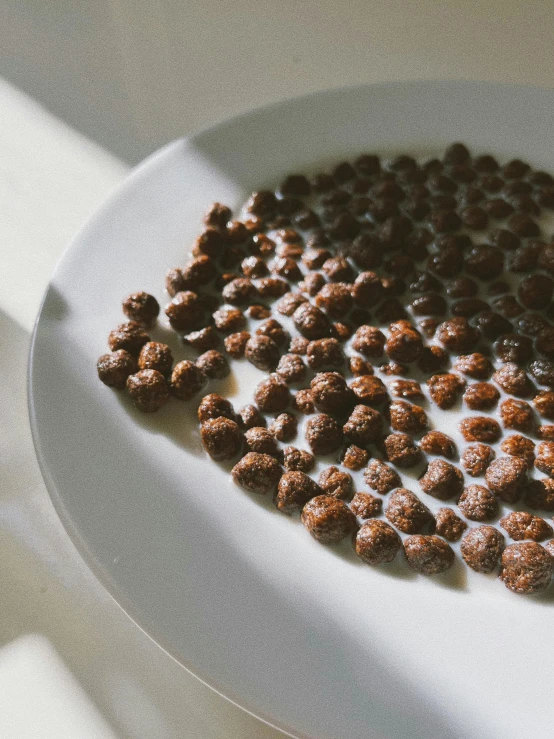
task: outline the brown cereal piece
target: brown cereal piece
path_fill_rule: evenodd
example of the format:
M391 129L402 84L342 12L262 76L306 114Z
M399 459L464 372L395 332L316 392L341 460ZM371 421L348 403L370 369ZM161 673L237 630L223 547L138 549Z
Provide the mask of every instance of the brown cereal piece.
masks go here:
M454 210L442 209L431 211L430 220L431 224L437 233L449 233L458 230L461 226L461 220Z
M451 306L451 315L469 318L488 310L490 304L478 298L469 298L456 301Z
M465 317L456 317L443 322L438 328L436 334L437 339L450 351L459 354L469 352L479 339L479 331L471 326Z
M467 272L472 276L485 281L489 281L498 277L502 272L504 268L504 254L499 248L491 245L486 244L475 246L467 255L465 261L465 267Z
M236 221L231 221L227 224L226 233L229 242L233 244L240 244L247 240L250 232L243 222L235 220Z
M465 382L457 375L448 373L446 374L436 374L429 378L427 382L431 399L442 409L449 409L455 405L465 386Z
M554 327L548 326L540 331L535 340L535 347L538 352L549 359L554 359Z
M246 324L246 319L242 311L237 308L223 308L213 312L213 320L218 331L227 332L236 332L241 330Z
M388 395L386 387L380 378L370 375L362 375L355 378L350 384L350 388L354 394L355 398L361 402L368 405L378 405L384 402L388 399Z
M356 331L352 343L352 348L369 358L377 358L382 355L386 340L384 334L378 329L372 326L362 325Z
M385 345L385 351L389 358L394 361L408 364L416 361L421 355L423 348L423 344L422 339L418 332L412 329L405 329L390 335Z
M201 424L201 439L203 447L212 459L218 461L229 460L236 456L240 450L242 445L242 435L238 425L235 421L229 419L222 416L217 418L211 418Z
M507 532L510 537L516 541L520 541L528 539L538 542L551 537L553 534L553 528L548 524L542 518L523 511L514 511L500 520L500 526Z
M504 365L494 373L493 380L506 392L519 397L527 397L532 391L532 385L525 371L512 361Z
M554 480L548 478L544 478L530 481L525 491L525 503L531 508L550 512L554 511Z
M433 430L424 435L421 440L420 445L421 450L427 454L438 455L443 456L449 459L453 459L456 454L456 447L454 441L447 435L439 431Z
M263 218L271 217L277 209L278 205L277 199L274 193L268 190L263 190L252 194L246 204L246 210L254 215Z
M200 255L189 262L182 270L183 279L188 289L195 288L199 285L206 285L215 278L217 271L214 261L208 255Z
M344 502L327 495L319 495L307 502L302 511L301 518L302 522L311 535L318 541L325 544L337 543L355 531L357 527L356 517Z
M281 324L277 320L270 318L259 325L256 331L256 335L261 336L266 336L272 339L277 346L283 346L288 341L288 335Z
M401 539L391 526L382 520L376 519L372 519L363 524L358 531L354 540L354 548L357 556L370 565L376 565L388 563L393 561L402 545Z
M347 500L352 497L353 491L353 481L351 475L338 469L336 466L332 466L322 471L319 476L318 483L323 492L327 495L338 499Z
M290 446L283 449L283 462L284 466L287 471L295 471L308 472L312 470L315 464L315 458L309 452Z
M279 448L272 433L263 427L249 427L244 436L245 440L246 451L253 452L277 456L279 452Z
M456 298L467 298L474 297L478 291L478 286L476 282L468 277L462 275L451 280L447 283L447 293L449 297Z
M221 255L224 251L227 244L227 240L225 235L217 229L211 228L207 228L204 232L197 237L192 248L192 254L196 257L203 255L215 258Z
M382 432L383 420L381 414L377 411L370 407L365 405L356 405L347 421L343 427L343 433L356 444L363 447L377 441L380 437Z
M391 494L387 508L385 510L385 515L388 520L402 532L410 534L414 534L420 531L434 520L430 511L419 499L413 492L403 488L399 488Z
M550 441L546 441L539 444L537 448L535 463L535 467L551 477L554 477L554 442Z
M420 370L426 373L433 372L437 372L445 368L449 362L448 354L443 348L436 345L432 345L424 348L417 365Z
M485 487L480 485L470 485L465 488L458 501L458 506L460 510L468 519L481 522L491 520L497 516L499 505L499 501L497 496Z
M409 367L406 365L394 362L381 364L379 368L381 372L388 376L406 375L409 371Z
M397 400L390 403L389 410L391 427L393 430L414 433L418 433L426 429L428 424L427 416L424 410L421 406L409 403L403 400Z
M341 461L344 466L354 471L358 471L366 466L369 460L369 453L367 450L355 445L351 445L344 450Z
M352 327L348 324L341 322L334 322L332 325L332 336L341 342L347 341L352 335L353 331Z
M351 288L351 294L354 301L357 305L363 308L369 308L377 304L384 294L383 284L379 276L374 271L364 271L357 276Z
M455 542L459 540L467 528L467 524L455 514L451 508L440 508L435 515L435 533L451 542Z
M317 455L327 455L338 449L341 445L343 440L343 434L341 426L330 416L324 413L320 413L312 417L308 422L306 428L306 439L313 453Z
M468 566L478 573L490 573L496 568L501 554L504 547L504 537L495 527L488 525L484 525L469 530L462 539L461 546L461 551L462 557Z
M508 589L515 593L524 594L530 594L539 592L547 588L551 582L554 564L554 559L545 548L535 542L524 542L522 543L508 545L502 555L500 577Z
M467 473L473 477L482 476L495 457L495 452L491 447L485 444L479 443L466 447L461 456L461 463Z
M441 500L447 500L461 494L463 487L463 475L461 471L451 464L441 459L436 459L429 462L428 466L424 474L419 480L420 487L425 493Z
M554 391L540 391L533 399L534 406L541 416L550 420L554 420Z
M488 219L488 215L486 211L477 205L470 205L461 211L461 218L463 225L472 230L481 230L487 227Z
M312 341L308 344L307 351L307 361L309 366L315 370L319 370L325 367L339 367L344 364L345 358L342 349L338 340L334 338L326 338Z
M185 401L189 400L206 385L208 378L201 368L193 362L189 360L184 360L175 365L171 374L169 385L172 394L179 399Z
M321 494L321 490L318 484L302 471L288 471L284 473L279 481L275 501L277 509L288 515L299 513L307 502L313 498Z
M311 272L306 275L304 279L299 283L298 288L303 292L311 296L316 296L326 283L325 284L325 279L321 273L315 272Z
M548 322L544 317L544 316L538 313L525 313L518 318L517 325L520 332L529 336L536 337L541 331L549 326Z
M199 297L195 292L189 291L183 291L177 293L166 308L165 312L169 319L170 324L175 330L189 332L200 327L204 317L204 310Z
M447 310L447 304L445 300L442 296L433 293L429 293L420 296L412 301L410 305L413 314L417 316L441 316L445 314Z
M230 374L230 366L225 356L218 351L212 349L200 355L196 361L196 366L203 371L206 376L212 379L222 379L226 377Z
M320 289L315 298L315 302L318 307L326 311L327 314L333 318L340 318L346 315L352 307L353 302L350 285L343 283L326 283Z
M122 349L111 353L102 355L98 360L97 365L98 378L106 385L118 389L125 389L127 378L137 371L137 360L128 352Z
M123 311L129 320L143 325L147 327L153 326L156 322L160 309L158 302L153 296L145 292L141 291L133 294L126 297L122 305Z
M286 354L281 357L276 369L276 373L288 383L292 383L301 381L304 379L306 372L306 367L301 357L296 354Z
M548 307L551 302L554 289L554 282L550 277L540 274L533 274L523 278L518 287L517 294L519 300L522 305L529 309L538 310Z
M500 408L500 414L505 429L512 429L520 431L531 431L534 421L532 407L524 401L508 398L501 403Z
M246 277L240 277L232 280L223 287L222 294L224 301L232 305L241 305L254 302L258 297L258 290L252 281Z
M315 412L315 408L312 394L310 389L302 389L297 392L294 397L294 405L296 409L301 413L308 415Z
M272 456L253 452L249 452L234 466L231 472L232 477L235 483L247 490L253 492L260 494L267 494L272 492L276 489L281 476L281 468L277 460Z
M322 270L331 282L349 282L353 275L352 267L344 257L340 256L336 256L328 259L322 264Z
M454 562L455 555L449 544L435 535L414 535L406 538L404 542L404 551L407 563L411 568L420 573L426 575L434 575L444 572L452 566Z
M415 444L411 436L404 433L395 433L387 436L384 440L384 448L386 459L401 468L409 468L418 464L421 458L421 454L420 450Z
M292 316L293 314L300 305L307 302L307 298L299 293L293 292L287 292L275 305L276 310L281 314L287 316Z
M307 351L307 347L310 341L304 337L293 337L290 342L289 347L289 352L293 354L305 355Z
M513 333L500 335L494 345L494 352L498 359L503 362L515 363L519 365L526 363L532 357L533 351L532 340L528 337Z
M260 382L256 388L254 395L254 400L259 410L265 413L279 413L285 410L291 399L290 393L286 382L280 377L274 374L269 376L267 379Z
M173 357L169 346L159 342L147 342L141 349L138 359L138 366L140 370L152 369L160 372L161 374L166 375L170 373L173 365Z
M490 491L496 494L504 501L510 503L516 502L521 496L528 482L527 473L527 465L524 460L517 457L501 457L491 462L485 473L485 479Z
M309 181L304 175L296 174L292 174L287 176L280 186L279 190L282 195L302 198L308 196L311 191L311 187Z
M463 436L466 441L471 442L478 441L488 443L494 443L500 439L502 433L498 422L494 419L481 416L475 416L464 419L460 424L460 429Z
M289 442L296 436L298 424L297 418L293 414L287 413L282 413L274 419L270 426L270 430L277 440L284 442Z
M419 326L424 335L428 338L434 337L436 330L440 324L439 320L431 318L426 318L418 322Z
M464 260L463 254L460 248L455 245L446 245L440 249L437 253L431 255L427 262L427 269L442 278L455 278L463 268Z
M554 441L554 425L540 425L536 430L536 435L541 439L545 441Z
M528 215L524 213L515 213L508 219L508 228L519 237L540 237L540 228L536 222Z
M313 401L316 408L321 411L327 413L336 413L340 415L347 413L352 406L353 402L353 396L344 379L338 372L325 372L323 373L318 373L312 380L310 385Z
M389 323L396 320L404 318L406 315L406 310L397 298L391 298L384 299L377 308L375 313L377 321L383 324Z
M238 417L238 421L241 426L246 429L265 427L266 425L266 421L264 417L254 405L249 404L243 407L239 412Z
M554 558L554 540L552 540L543 545L545 549L550 555L550 556Z
M424 271L425 272L417 272L409 286L410 291L414 293L428 293L433 292L437 293L441 291L443 287L441 282L435 277L429 273Z
M463 395L463 399L468 407L473 410L492 410L496 405L500 398L500 393L492 384L484 382L470 384Z
M289 257L279 257L274 260L271 271L287 280L294 282L299 282L302 278L302 273L298 265L295 260Z
M265 277L258 280L256 284L256 288L258 295L264 298L272 299L281 297L291 290L290 285L284 280L280 278ZM255 298L256 294L252 297Z
M512 325L508 319L502 315L493 311L483 311L478 317L476 323L484 338L492 341L498 338L500 335L508 333L512 330ZM505 297L509 298L512 296L507 296ZM504 298L499 299L504 301Z
M393 489L401 486L401 479L397 472L380 460L374 458L370 463L364 473L364 479L368 486L382 495L384 495Z
M216 348L220 340L218 335L213 326L208 326L183 336L183 342L186 344L191 346L201 352Z
M245 353L246 345L251 336L249 332L243 331L231 334L225 338L224 343L225 349L230 356L235 359L239 359L243 357Z
M357 356L354 356L349 358L348 362L350 371L354 377L357 377L365 375L373 375L373 369L372 365L361 357Z
M407 398L411 400L420 399L424 397L419 383L414 380L395 380L390 383L389 388L393 396L399 398Z
M302 261L309 270L319 270L325 262L331 257L331 252L324 248L307 248L302 257Z
M323 338L329 335L331 328L329 320L325 314L318 308L308 303L304 303L297 308L293 315L293 321L296 328L306 339L313 340Z
M259 369L267 371L271 371L275 369L280 359L280 354L278 346L269 336L261 335L253 335L247 342L245 346L245 358L252 364Z
M135 357L138 356L143 345L151 341L149 336L145 331L141 323L130 321L120 325L109 334L108 341L109 348L113 352L123 350Z
M215 393L211 393L203 397L199 405L197 413L198 419L201 424L210 419L221 417L225 417L231 420L235 420L235 415L233 407L230 401Z
M528 438L517 434L508 437L504 439L500 447L502 451L511 456L519 457L524 460L529 468L532 468L534 462L535 456L534 450L535 446L534 442Z
M177 268L172 268L166 273L165 282L165 287L169 295L173 298L178 292L185 291L186 285L181 269Z
M224 230L228 222L232 217L232 212L230 208L216 201L205 214L203 220L204 224L208 227Z

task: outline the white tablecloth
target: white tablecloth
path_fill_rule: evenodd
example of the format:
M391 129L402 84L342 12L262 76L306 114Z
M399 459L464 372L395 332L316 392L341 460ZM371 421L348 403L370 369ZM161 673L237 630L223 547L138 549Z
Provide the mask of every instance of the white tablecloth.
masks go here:
M5 739L213 739L268 739L282 735L238 709L197 681L150 641L117 606L83 563L60 523L43 484L33 450L26 408L26 379L28 347L34 320L52 269L71 236L102 199L126 175L127 167L55 118L13 88L0 81L0 603L0 738Z

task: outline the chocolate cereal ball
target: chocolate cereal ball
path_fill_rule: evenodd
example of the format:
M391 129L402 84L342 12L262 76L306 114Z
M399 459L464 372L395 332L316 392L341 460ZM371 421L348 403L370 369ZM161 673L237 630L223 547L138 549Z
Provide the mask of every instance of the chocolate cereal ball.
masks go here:
M546 359L533 360L529 365L529 371L538 384L547 386L554 389L554 362Z
M242 434L236 422L224 417L210 418L202 424L200 433L202 444L205 450L211 458L217 461L229 460L236 456L240 450L242 445Z
M494 369L491 360L481 353L474 353L472 354L459 356L454 364L454 369L473 378L484 380L490 377Z
M392 334L387 341L385 345L385 351L389 358L396 362L409 363L415 362L420 357L423 350L423 345L421 337L414 329L405 329Z
M387 436L384 440L384 448L386 459L401 468L409 468L414 466L419 463L421 456L420 450L415 444L411 436L404 433L395 433Z
M393 430L412 433L418 433L426 429L428 422L426 413L421 406L409 403L403 400L396 400L389 405L390 423Z
M312 499L304 506L301 516L302 522L312 536L321 543L328 544L337 543L357 529L356 517L344 502L327 495L319 495Z
M488 443L494 443L499 440L501 434L501 430L497 421L492 418L479 416L465 418L460 424L460 430L465 440L469 442L478 441Z
M507 393L521 397L526 397L532 393L532 385L525 371L512 361L505 364L493 374L493 380Z
M539 544L534 541L508 545L502 555L500 578L509 590L515 593L524 594L536 593L548 587L551 581L554 563L554 558Z
M352 348L369 358L377 358L381 356L383 352L386 340L385 336L380 330L375 327L366 325L362 325L355 332L352 342Z
M294 396L294 406L298 412L307 415L315 412L315 408L312 395L311 390L307 389L301 389L303 390L298 390Z
M245 357L249 362L259 369L267 371L271 371L275 369L279 361L280 354L278 346L269 336L259 335L255 335L248 340L245 346Z
M534 406L541 416L550 420L554 420L554 391L540 391L533 399Z
M554 480L547 478L531 480L525 490L525 502L527 506L531 508L550 512L554 511Z
M388 396L386 387L380 378L370 375L363 375L355 378L350 384L350 388L354 394L355 398L362 403L373 406L381 404L387 400Z
M315 457L305 450L301 450L291 446L287 446L283 451L283 465L287 471L297 471L308 472L313 469L315 462Z
M383 420L381 414L369 406L361 405L356 405L347 421L343 427L344 434L352 440L356 444L363 447L377 441L380 437L382 432Z
M494 352L498 359L503 362L513 362L519 365L523 364L531 358L533 353L532 341L529 337L514 333L507 333L499 336L494 345Z
M137 371L137 363L135 358L128 352L122 349L114 352L102 355L98 360L97 365L98 378L106 385L118 389L123 389L126 385L127 378Z
M212 325L189 333L183 336L183 343L192 347L201 352L203 352L216 347L219 344L220 338Z
M199 405L197 413L198 419L201 424L210 419L221 417L227 418L231 420L235 420L235 415L233 407L230 401L215 393L211 393L203 397Z
M272 456L253 452L249 452L234 466L231 472L232 477L235 483L249 491L261 494L271 493L276 489L281 476L281 468L276 459Z
M511 538L517 541L528 539L539 542L553 536L553 528L545 522L542 518L523 511L514 511L500 520L500 525L508 534Z
M487 468L495 458L495 453L492 447L482 443L478 443L466 447L463 452L461 458L461 463L465 471L473 477L483 476Z
M540 274L532 274L523 278L518 287L517 296L522 305L531 310L540 310L548 307L551 302L554 289L554 282L550 277Z
M450 546L446 542L435 535L415 535L407 537L404 543L404 551L407 563L413 569L421 574L430 575L438 574L447 570L453 565L455 556L453 551Z
M158 411L169 399L169 390L165 378L160 372L151 369L147 369L128 376L126 382L126 388L135 406L140 410L148 413Z
M491 520L497 516L499 504L497 496L485 487L480 485L471 485L465 488L458 501L458 506L460 510L468 519L481 522Z
M452 352L459 354L465 353L471 350L476 343L479 337L479 331L471 326L466 318L460 317L456 317L443 322L438 328L436 334L437 339L443 344L445 348Z
M490 573L496 568L501 554L504 547L504 537L497 529L489 525L484 525L469 530L467 534L463 537L461 544L461 553L463 558L467 565L477 572L484 573Z
M522 431L529 431L533 428L534 419L532 409L530 405L524 401L508 398L500 405L500 413L504 427L507 429L512 429Z
M215 349L212 349L200 355L196 361L196 366L208 377L212 379L222 379L226 377L230 374L230 366L225 356Z
M141 291L127 296L123 302L122 306L124 314L128 317L130 321L134 321L147 327L153 326L156 322L160 309L158 302L153 296L145 292Z
M472 410L492 410L497 404L500 397L500 393L492 384L484 382L480 382L468 386L464 394L463 399L467 406Z
M310 386L314 404L317 409L326 413L336 413L340 415L346 414L353 405L352 394L343 377L336 372L318 373L312 380Z
M200 328L204 317L204 309L197 293L190 291L181 291L176 294L166 308L165 312L172 327L177 331L182 331L186 333Z
M433 521L433 517L430 511L419 499L413 492L403 488L399 488L391 494L385 513L387 519L402 532L412 534L419 532Z
M316 371L327 367L340 367L344 364L345 358L342 349L338 340L334 338L328 338L311 341L308 345L307 350L307 361L309 366Z
M370 456L368 451L356 445L352 444L345 449L341 458L342 464L350 470L357 471L363 468L367 465Z
M467 528L467 524L455 514L451 508L440 508L435 515L435 533L451 542L455 542L459 540Z
M421 489L426 493L441 500L447 500L453 497L460 495L463 487L463 476L460 470L444 460L436 459L430 462L426 471L419 481Z
M535 457L535 445L532 440L519 434L515 434L504 439L500 447L500 449L508 455L518 457L522 459L526 462L528 468L532 468Z
M171 375L170 386L172 394L179 399L185 401L189 400L206 385L208 379L204 372L191 361L187 360L183 360L175 366Z
M455 405L464 388L465 384L464 380L455 374L448 373L444 374L437 374L430 377L427 382L431 399L443 410L449 409Z
M318 480L319 485L324 493L335 498L340 499L347 500L352 497L353 491L353 481L351 475L338 469L336 466L331 466L320 473Z
M320 413L312 417L308 422L306 428L306 439L312 451L316 455L327 455L339 448L343 440L343 433L339 424L330 416L324 413Z
M350 285L346 283L336 282L338 283L328 283L324 284L316 295L315 302L318 307L326 311L329 316L333 318L340 318L346 315L352 307L353 301Z
M292 353L281 356L276 369L276 374L280 376L286 383L293 383L302 381L306 374L306 366L300 355Z
M354 540L354 548L357 556L370 565L375 565L388 563L393 561L402 544L401 539L391 526L383 521L374 519L363 524L358 531Z
M401 479L397 472L380 460L374 458L369 464L364 473L364 479L368 486L382 495L386 494L392 489L400 487L401 483Z
M259 410L265 413L278 413L284 411L288 405L291 399L290 393L286 382L281 378L275 374L260 382L256 388L254 395L254 400Z
M523 459L516 457L502 457L493 461L488 467L485 474L485 479L490 490L497 495L504 501L510 503L516 502L520 497L527 483L527 466Z
M550 441L546 441L539 444L537 448L535 463L535 467L551 477L554 477L554 442Z
M289 471L284 473L279 481L275 501L276 507L281 511L289 515L300 512L306 503L313 498L321 494L321 490L317 484L307 475L301 471Z
M279 452L279 448L272 433L263 427L251 427L246 431L244 436L246 449L251 452L255 452L277 456Z
M254 405L246 405L239 411L237 421L243 429L248 429L258 427L266 427L266 419Z
M134 321L130 321L120 325L109 334L108 341L108 345L112 352L120 350L124 350L133 356L138 356L143 345L150 341L150 337L144 330L142 325Z
M363 519L373 518L380 515L382 508L382 499L367 493L360 492L355 495L351 502L351 509L355 515Z
M304 303L296 309L293 315L293 321L296 328L306 339L313 340L323 338L329 336L331 328L329 320L325 314L318 308L308 303Z
M225 338L224 343L225 349L230 356L235 359L239 359L243 357L245 353L246 345L250 338L250 333L245 331L237 332L231 334Z
M420 449L427 454L434 455L443 456L449 459L453 459L456 454L456 447L454 441L448 436L442 432L433 430L424 435L420 442Z
M282 442L287 442L292 440L296 436L298 423L296 416L289 413L282 413L274 419L270 426L270 430L276 439Z
M141 370L148 369L154 369L167 376L171 371L173 362L173 357L170 348L165 344L158 342L147 342L141 349L138 360L138 365Z

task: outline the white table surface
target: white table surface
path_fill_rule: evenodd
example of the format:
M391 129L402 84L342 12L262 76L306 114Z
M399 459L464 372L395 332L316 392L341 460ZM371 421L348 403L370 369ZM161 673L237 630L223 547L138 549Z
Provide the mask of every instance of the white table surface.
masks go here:
M220 698L173 662L128 619L88 571L57 518L44 487L34 455L26 413L26 361L32 325L51 270L74 231L139 158L167 140L235 112L293 94L341 84L411 78L472 78L551 85L554 75L552 44L554 5L551 0L517 1L356 0L291 3L203 0L100 0L94 3L66 0L50 3L5 0L0 6L0 73L73 126L67 126L12 87L0 81L0 596L0 738L5 739L112 739L274 739L282 735Z

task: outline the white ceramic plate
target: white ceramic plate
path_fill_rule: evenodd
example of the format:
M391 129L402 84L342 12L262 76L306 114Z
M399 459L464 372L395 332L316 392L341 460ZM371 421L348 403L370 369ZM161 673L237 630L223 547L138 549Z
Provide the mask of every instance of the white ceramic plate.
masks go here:
M494 153L503 159L518 156L541 168L554 171L554 92L481 83L392 83L338 90L297 99L244 115L167 147L140 166L78 236L59 265L48 289L36 328L30 364L30 410L36 446L46 483L63 522L88 563L127 613L176 659L228 698L289 733L323 739L378 738L442 739L551 736L554 719L551 672L554 656L551 600L515 597L493 578L468 575L467 579L411 577L402 567L385 572L356 562L346 547L326 548L314 542L300 524L274 512L272 506L231 486L227 472L205 459L189 407L174 402L153 417L144 417L97 381L95 363L110 329L121 321L120 302L125 294L141 288L161 297L165 269L182 263L207 207L215 199L237 207L251 190L274 185L289 171L309 170L361 152L435 154L453 140L463 140L477 151ZM245 396L259 375L253 368L243 368L227 392Z

